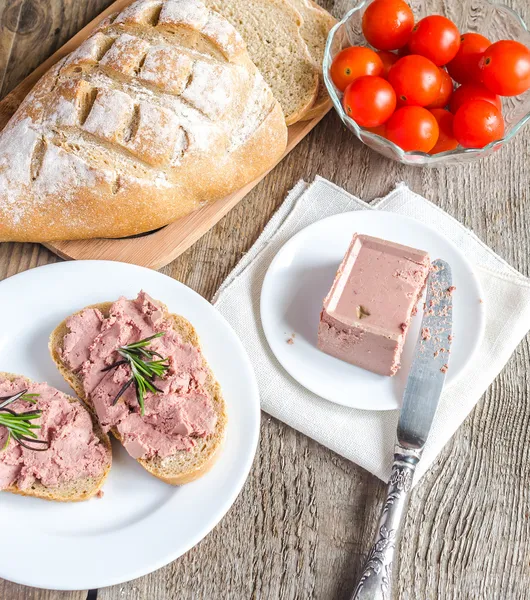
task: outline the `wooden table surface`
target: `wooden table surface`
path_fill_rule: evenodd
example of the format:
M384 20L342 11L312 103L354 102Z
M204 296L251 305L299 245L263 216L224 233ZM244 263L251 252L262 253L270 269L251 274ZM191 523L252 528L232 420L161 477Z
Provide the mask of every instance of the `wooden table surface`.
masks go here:
M371 539L386 486L363 470L264 413L258 453L245 488L226 517L200 544L174 563L144 578L97 591L98 600L243 599L348 599ZM503 371L414 491L402 539L400 572L395 581L395 597L400 600L510 600L530 598L530 408L528 404L530 348L528 336L516 351ZM377 155L355 140L332 113L244 200L211 231L163 272L187 284L208 299L256 238L286 194L300 178L311 180L317 173L367 200L383 195L402 180L473 230L479 237L522 273L530 275L530 215L529 128L496 156L464 166L437 170L406 168ZM105 7L111 0L3 0L0 4L0 98L10 91L19 81ZM5 243L0 244L0 279L59 259L40 245ZM96 598L96 592L57 592L31 589L0 580L0 600L80 600ZM351 3L346 0L320 0L323 5L339 17ZM529 23L530 6L527 0L507 1ZM469 0L446 0L447 15ZM3 540L3 552L9 552L9 540Z

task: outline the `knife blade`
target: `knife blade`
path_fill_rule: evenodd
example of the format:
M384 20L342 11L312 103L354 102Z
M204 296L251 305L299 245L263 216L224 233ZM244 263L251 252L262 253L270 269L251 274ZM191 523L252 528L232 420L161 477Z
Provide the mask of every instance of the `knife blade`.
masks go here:
M432 268L426 284L426 300L421 328L403 398L403 404L397 430L397 442L405 448L421 450L425 444L434 418L449 366L450 350L452 342L452 295L453 291L451 270L449 265L440 259L432 262Z
M432 262L432 269L427 280L426 299L420 335L415 348L414 355L403 398L403 405L398 425L393 467L386 500L383 507L375 541L368 555L358 584L350 600L388 600L390 596L393 561L405 513L415 471L431 428L447 373L452 339L452 294L454 290L451 270L448 264L440 259Z

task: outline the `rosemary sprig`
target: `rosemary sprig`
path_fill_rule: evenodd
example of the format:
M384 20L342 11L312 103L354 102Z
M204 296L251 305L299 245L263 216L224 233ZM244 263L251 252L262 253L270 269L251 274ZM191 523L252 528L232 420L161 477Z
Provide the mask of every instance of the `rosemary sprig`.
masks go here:
M22 446L30 450L37 451L44 451L49 449L49 442L44 440L39 440L34 430L40 429L40 426L33 423L33 421L39 418L42 413L40 410L34 410L18 413L7 407L18 400L26 401L32 404L36 403L39 394L33 393L28 394L26 389L12 396L0 397L0 426L4 426L7 430L8 434L6 441L2 449L3 452L8 446L11 439L12 438Z
M113 400L113 406L117 403L119 399L130 386L134 383L136 391L136 396L141 412L142 417L145 412L145 406L144 399L146 391L157 392L162 392L154 384L155 377L161 378L165 374L169 367L168 359L163 357L157 352L147 347L152 340L163 336L166 332L160 332L140 341L118 348L117 351L122 358L104 369L102 371L108 371L125 364L130 367L132 376L122 387ZM156 356L160 360L154 360Z

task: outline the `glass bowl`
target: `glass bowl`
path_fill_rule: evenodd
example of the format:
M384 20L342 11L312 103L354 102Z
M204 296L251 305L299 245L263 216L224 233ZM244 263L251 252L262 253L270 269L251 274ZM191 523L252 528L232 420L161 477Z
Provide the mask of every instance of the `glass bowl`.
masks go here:
M342 105L342 94L334 85L330 76L330 66L335 56L345 47L356 45L368 45L362 33L362 15L372 0L364 0L349 12L330 32L325 51L323 70L325 83L335 108L344 124L366 145L387 157L407 165L438 166L463 163L487 156L498 150L512 138L530 120L530 90L519 96L502 98L502 106L505 123L505 137L479 149L465 149L460 147L454 150L432 155L421 152L406 152L392 142L376 134L359 127L345 112ZM511 9L492 0L463 0L451 3L451 7L443 13L455 23L461 33L478 32L494 42L504 38L518 41L530 47L530 34L521 17ZM413 11L416 21L430 14L440 14L435 0L413 0L408 2Z

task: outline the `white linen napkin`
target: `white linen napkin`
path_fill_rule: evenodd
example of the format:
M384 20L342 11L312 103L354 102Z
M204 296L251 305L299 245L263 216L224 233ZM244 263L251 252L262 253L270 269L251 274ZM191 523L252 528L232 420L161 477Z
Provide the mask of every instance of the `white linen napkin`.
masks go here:
M443 393L430 436L416 474L416 482L421 477L503 367L518 344L530 328L530 281L511 267L455 219L402 184L387 196L369 205L322 178L318 178L311 184L300 181L288 196L256 242L223 284L214 298L214 303L239 335L252 361L259 385L263 410L361 466L386 482L390 474L399 411L376 412L353 409L331 403L310 392L291 378L278 362L269 347L264 335L260 318L260 295L263 279L273 258L288 239L313 222L338 213L362 209L383 209L412 217L433 226L456 244L473 264L483 290L486 313L486 328L482 343L464 377L460 378Z

